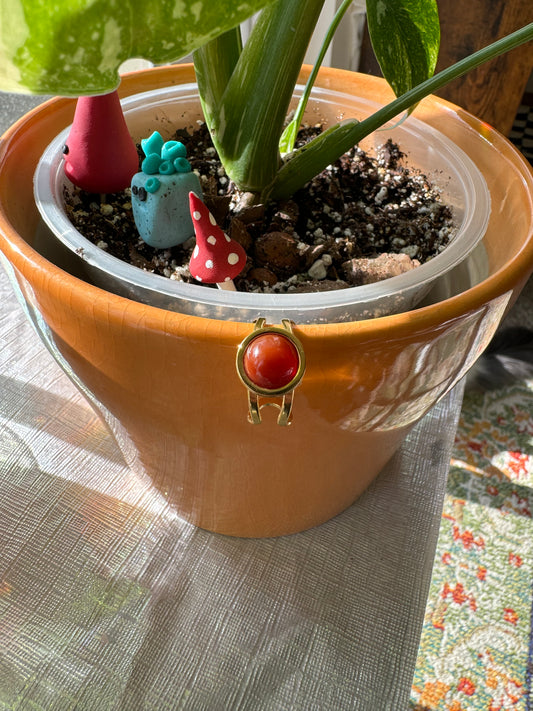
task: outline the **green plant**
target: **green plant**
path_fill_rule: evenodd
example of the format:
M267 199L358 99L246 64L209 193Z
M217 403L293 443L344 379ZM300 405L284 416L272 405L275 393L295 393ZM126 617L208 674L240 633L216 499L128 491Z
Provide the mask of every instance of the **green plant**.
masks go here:
M303 148L281 157L280 144L289 103L305 53L325 0L227 0L215 3L211 0L128 0L57 0L50 5L40 0L0 0L0 88L77 96L111 91L118 83L117 67L128 57L142 56L158 63L175 60L192 50L205 119L225 169L237 186L264 198L285 198L356 143L388 121L413 108L423 97L482 63L533 38L533 23L433 76L440 40L437 0L367 0L368 25L374 49L384 74L398 98L364 121L350 119L332 127ZM238 24L257 10L261 10L247 43L243 46ZM340 9L344 11L350 3L346 0Z

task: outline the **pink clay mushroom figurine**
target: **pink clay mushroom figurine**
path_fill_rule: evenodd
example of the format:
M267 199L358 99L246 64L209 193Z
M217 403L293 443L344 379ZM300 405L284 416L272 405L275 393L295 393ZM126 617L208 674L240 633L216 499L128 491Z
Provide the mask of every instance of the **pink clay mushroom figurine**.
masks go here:
M242 246L226 235L218 225L207 207L195 193L189 192L190 210L196 235L196 245L189 263L190 272L194 279L204 283L215 284L221 289L236 290L233 280L242 270L246 263L246 254Z
M77 102L73 123L64 150L64 170L66 175L74 184L90 193L112 193L120 191L130 186L132 177L138 170L139 161L135 144L129 133L124 117L117 91L104 95L80 97Z

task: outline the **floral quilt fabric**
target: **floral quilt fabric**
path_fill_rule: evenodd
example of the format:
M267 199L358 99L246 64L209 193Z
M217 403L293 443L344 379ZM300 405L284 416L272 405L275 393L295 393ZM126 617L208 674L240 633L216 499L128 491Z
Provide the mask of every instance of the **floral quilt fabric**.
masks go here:
M411 696L410 711L530 711L533 707L531 685L533 669L532 601L533 537L533 381L522 382L491 392L470 392L466 394L454 450L420 648Z

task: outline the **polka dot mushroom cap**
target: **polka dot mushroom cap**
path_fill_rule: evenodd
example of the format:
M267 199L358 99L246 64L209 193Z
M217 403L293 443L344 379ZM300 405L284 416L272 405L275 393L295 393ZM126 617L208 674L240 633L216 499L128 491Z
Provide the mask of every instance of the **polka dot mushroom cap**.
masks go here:
M235 289L232 281L242 270L246 263L246 254L242 246L226 235L218 225L207 207L195 193L189 192L189 198L191 215L196 236L196 244L189 263L190 272L194 279L201 282L215 284L221 288Z

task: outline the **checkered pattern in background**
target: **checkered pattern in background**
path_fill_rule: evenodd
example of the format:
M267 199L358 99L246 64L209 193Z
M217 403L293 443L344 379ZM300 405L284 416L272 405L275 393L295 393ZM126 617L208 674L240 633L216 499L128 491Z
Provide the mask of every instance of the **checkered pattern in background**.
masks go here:
M511 132L509 137L512 142L532 164L533 162L533 93L525 95L522 103L519 109Z

